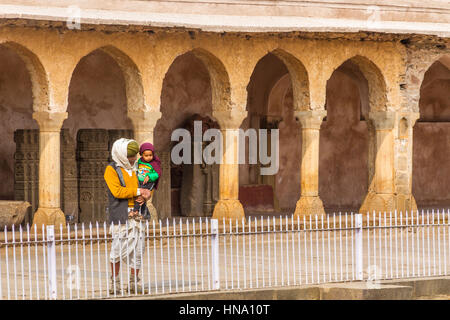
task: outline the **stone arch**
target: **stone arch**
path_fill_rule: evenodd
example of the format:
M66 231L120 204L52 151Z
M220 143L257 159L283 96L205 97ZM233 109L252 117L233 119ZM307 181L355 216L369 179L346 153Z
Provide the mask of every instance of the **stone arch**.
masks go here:
M311 108L310 104L309 81L308 74L302 62L293 55L278 47L273 50L267 51L259 59L255 58L256 63L253 67L252 73L247 86L247 108L248 115L241 128L245 130L250 129L279 129L279 170L275 175L261 175L261 169L265 166L260 163L254 164L246 163L240 166L240 189L242 193L242 199L245 210L249 211L256 210L265 210L277 212L294 210L300 189L300 173L301 145L301 136L299 124L295 119L294 111L307 110ZM262 193L265 193L264 200L260 199L258 203L248 200L256 197ZM247 157L249 145L245 145L245 153Z
M450 121L450 111L446 108L442 108L445 104L446 95L435 92L438 88L445 90L447 84L450 80L450 55L444 55L430 63L427 69L423 71L423 75L419 90L419 103L420 121L446 122Z
M370 144L369 139L368 121L361 121L368 118L369 108L369 87L367 79L360 67L353 60L347 59L333 71L326 83L326 105L327 115L320 128L319 163L319 193L324 207L327 212L338 211L357 211L361 205L368 190L368 160Z
M385 78L379 67L367 57L359 55L356 55L338 64L337 68L333 68L329 78L331 78L332 73L340 66L349 61L355 64L359 69L359 70L367 81L368 85L369 107L369 111L387 111L388 107L387 88Z
M50 109L49 100L49 88L48 81L46 72L39 58L31 51L22 45L15 42L8 41L0 44L10 49L16 53L23 61L29 73L31 81L32 88L33 106L33 111L47 111Z
M450 54L442 54L444 55L437 56L433 56L433 59L430 59L428 65L422 70L421 71L420 76L421 74L420 85L422 86L426 72L431 68L431 66L437 62L441 63L443 65L448 69L450 70Z
M68 86L67 103L68 118L64 121L61 134L62 140L62 170L65 174L62 178L62 189L61 204L65 213L72 216L75 222L102 221L106 219L104 208L106 204L104 198L94 199L94 194L105 194L105 185L97 185L94 181L101 179L106 165L110 160L110 153L113 142L120 137L133 138L132 123L128 116L127 112L141 110L144 106L144 99L141 80L139 71L133 61L124 53L115 47L107 46L90 51L79 60L72 72ZM89 150L93 147L98 151L94 157ZM97 165L92 165L92 159L97 159Z
M160 97L160 107L161 117L154 128L154 143L157 154L164 156L169 160L173 148L178 142L171 141L171 136L175 129L192 129L193 121L201 121L204 129L213 118L213 110L226 110L230 108L230 86L227 73L222 63L211 53L203 49L181 50L171 59L163 78ZM210 216L212 212L214 202L211 196L218 190L218 167L205 164L178 164L168 160L166 169L167 175L162 176L168 188L158 190L155 200L161 207L159 214L164 217L169 216ZM193 184L188 189L188 184Z
M267 108L267 116L273 116L281 114L283 106L285 105L285 99L288 91L292 89L291 79L289 74L286 74L279 79L275 84L270 91L268 99Z
M310 103L309 84L308 73L305 67L302 62L291 54L286 51L278 48L270 52L273 54L283 62L288 70L291 79L293 95L293 106L294 110L310 110Z
M450 70L450 54L445 54L447 55L444 55L440 58L437 60L440 62Z
M419 209L436 208L448 208L450 204L450 190L446 178L450 172L448 161L450 154L449 142L450 130L450 54L435 56L425 69L419 71L422 77L420 82L418 103L417 108L420 113L420 117L413 127L412 166L412 193Z
M92 52L99 50L107 54L114 59L120 68L123 74L125 82L125 87L127 102L127 111L145 111L145 101L141 73L134 61L125 53L121 50L111 45L107 45L91 51L80 59L75 65L72 71L72 75L81 60Z
M176 58L189 52L191 52L199 59L200 59L207 69L209 73L212 93L212 105L214 111L224 111L232 109L233 107L231 100L231 88L229 76L224 65L220 59L206 49L200 48L194 48L194 49L182 52L176 55L164 74L166 75Z
M31 215L37 209L39 201L38 196L38 176L39 156L38 123L33 117L33 112L40 111L47 111L49 107L48 98L48 83L46 73L37 55L19 43L7 41L0 43L0 132L2 138L0 142L0 179L2 183L0 187L0 200L9 200L28 201L31 205L24 218L24 223L31 223Z

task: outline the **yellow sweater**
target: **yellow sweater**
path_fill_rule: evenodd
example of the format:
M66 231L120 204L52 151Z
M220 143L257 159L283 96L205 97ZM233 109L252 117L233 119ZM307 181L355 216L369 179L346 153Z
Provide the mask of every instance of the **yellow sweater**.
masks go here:
M137 195L138 183L138 178L133 170L131 177L123 168L119 168L122 172L123 177L126 187L122 187L118 176L115 170L111 166L107 166L104 174L104 178L112 195L116 198L121 199L128 199L128 206L133 208L134 204L134 199Z

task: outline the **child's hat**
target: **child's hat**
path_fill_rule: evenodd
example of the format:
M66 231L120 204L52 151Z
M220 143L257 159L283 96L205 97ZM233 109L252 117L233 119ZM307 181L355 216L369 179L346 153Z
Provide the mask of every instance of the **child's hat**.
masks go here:
M142 155L144 151L149 150L153 152L154 152L154 147L151 143L147 142L142 144L141 145L139 151L141 155Z

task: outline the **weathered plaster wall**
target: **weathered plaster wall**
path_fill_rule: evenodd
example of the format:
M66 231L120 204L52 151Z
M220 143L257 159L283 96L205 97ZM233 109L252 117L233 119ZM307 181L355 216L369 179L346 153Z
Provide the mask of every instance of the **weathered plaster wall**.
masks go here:
M368 189L368 129L365 121L360 121L361 115L361 101L368 96L361 98L360 88L365 86L347 69L341 66L333 74L327 84L327 116L321 127L320 133L319 174L319 194L323 202L325 209L333 209L358 210Z
M279 205L282 210L286 210L293 211L300 195L301 188L300 183L300 170L302 143L301 126L295 119L293 112L293 101L292 88L289 87L282 103L282 116L283 120L279 124L279 134L280 144L279 148L280 160L279 158L280 168L276 178L276 195L279 201Z
M450 205L450 186L448 181L450 174L450 123L446 122L437 123L433 122L425 123L417 122L414 128L413 163L413 172L412 191L417 203L418 207L429 206L433 205L438 206L446 206Z
M14 135L14 131L18 129L38 129L37 122L32 119L32 97L30 77L24 63L15 52L0 45L0 145L0 182L0 199L14 199L14 156L15 150Z
M448 180L450 173L450 72L441 62L434 62L425 74L421 88L419 104L420 114L420 120L415 125L413 131L413 137L414 141L413 150L413 177L412 186L413 194L419 207L424 206L443 206L450 205L450 187Z

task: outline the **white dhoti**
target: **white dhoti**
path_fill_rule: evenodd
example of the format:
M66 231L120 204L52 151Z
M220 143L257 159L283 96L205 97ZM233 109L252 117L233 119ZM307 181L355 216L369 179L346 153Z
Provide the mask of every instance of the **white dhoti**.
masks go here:
M133 219L128 219L128 224L118 225L113 225L109 228L113 238L110 255L110 263L116 263L120 261L126 262L129 266L135 269L141 269L142 263L142 257L145 247L145 235L142 223L139 222Z

